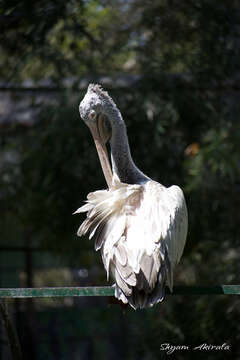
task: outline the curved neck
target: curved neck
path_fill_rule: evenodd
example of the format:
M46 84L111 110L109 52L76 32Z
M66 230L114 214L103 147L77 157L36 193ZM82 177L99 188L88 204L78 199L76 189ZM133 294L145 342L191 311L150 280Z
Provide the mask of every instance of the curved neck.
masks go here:
M119 111L116 107L111 113L111 116L108 117L111 123L112 129L112 135L110 140L111 152L112 169L118 176L121 182L131 184L135 184L144 183L150 179L145 175L137 168L132 159L129 146L126 128L125 124Z

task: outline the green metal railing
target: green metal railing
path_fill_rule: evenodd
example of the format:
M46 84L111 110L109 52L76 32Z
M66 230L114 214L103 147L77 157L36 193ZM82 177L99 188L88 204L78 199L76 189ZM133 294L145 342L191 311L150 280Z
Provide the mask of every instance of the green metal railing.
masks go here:
M33 288L0 288L0 298L33 298L56 297L64 297L87 296L114 296L114 288L110 286L106 286L102 287L55 287ZM240 295L240 285L217 285L215 286L175 286L172 293L167 289L166 293L169 295L236 295Z
M38 298L61 297L86 296L114 296L114 288L110 286L106 286L102 287L55 287L33 288L0 288L0 313L5 327L12 359L17 360L23 360L23 357L20 342L15 327L8 314L7 305L7 299L18 298ZM171 295L240 295L240 285L218 285L214 286L175 286L172 293L167 289L166 294Z

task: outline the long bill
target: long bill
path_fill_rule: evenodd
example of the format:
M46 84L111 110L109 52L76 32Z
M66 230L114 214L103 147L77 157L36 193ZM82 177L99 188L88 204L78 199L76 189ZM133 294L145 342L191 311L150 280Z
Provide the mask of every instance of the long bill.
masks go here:
M89 126L91 132L93 137L98 154L101 165L104 175L106 181L109 188L109 190L112 186L112 179L113 175L112 174L112 170L110 164L106 147L103 139L102 132L101 120L100 118L99 122L90 123Z

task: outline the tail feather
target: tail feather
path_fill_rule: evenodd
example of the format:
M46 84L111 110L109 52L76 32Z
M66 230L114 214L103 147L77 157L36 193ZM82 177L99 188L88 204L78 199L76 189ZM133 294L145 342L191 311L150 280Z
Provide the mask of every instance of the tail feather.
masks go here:
M152 291L148 291L144 290L140 280L142 279L142 274L139 274L138 281L136 286L132 287L131 294L125 292L123 287L116 280L115 289L115 297L124 302L125 303L129 303L135 310L139 308L141 309L147 307L151 307L156 304L163 301L165 296L165 289L166 285L167 277L166 267L163 265L160 270L158 275L158 279Z

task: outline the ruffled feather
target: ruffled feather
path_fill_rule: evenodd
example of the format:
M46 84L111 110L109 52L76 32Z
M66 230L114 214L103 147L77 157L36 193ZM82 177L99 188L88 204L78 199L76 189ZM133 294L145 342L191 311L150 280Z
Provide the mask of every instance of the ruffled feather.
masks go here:
M78 230L79 237L89 233L89 239L95 238L95 250L101 249L103 262L107 273L107 277L111 274L115 280L115 296L125 303L129 303L133 308L150 306L163 300L166 282L172 291L173 281L173 271L182 254L185 243L187 230L187 212L184 197L181 189L176 186L166 188L152 180L143 185L132 185L121 183L115 174L112 189L93 192L88 195L86 204L79 208L75 213L87 212L87 217Z

